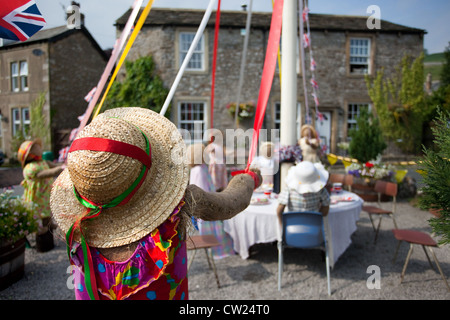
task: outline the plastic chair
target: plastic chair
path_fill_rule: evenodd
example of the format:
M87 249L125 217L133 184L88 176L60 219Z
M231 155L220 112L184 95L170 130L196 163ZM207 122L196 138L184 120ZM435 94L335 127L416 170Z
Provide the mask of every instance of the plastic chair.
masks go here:
M211 254L207 251L212 248L220 245L220 243L214 235L194 235L187 238L186 242L187 246L187 250L194 250L193 256L191 258L188 267L188 271L195 257L197 249L204 249L206 256L208 262L209 268L213 270L216 280L218 289L220 288L220 284L216 268L214 263L214 259Z
M425 253L429 263L432 269L434 270L433 266L425 248L428 247L431 253L441 275L446 285L448 290L450 291L449 285L436 257L432 247L438 247L436 242L433 240L429 234L419 231L404 229L394 229L393 232L395 238L399 241L397 247L394 257L394 262L395 262L400 244L404 241L410 243L410 248L408 252L407 256L401 275L401 279L400 284L403 281L407 266L409 262L413 249L414 245L421 245Z
M377 193L378 197L378 206L363 206L361 211L367 212L371 221L375 234L374 243L376 243L382 220L383 216L390 216L393 220L395 229L398 229L397 224L395 219L396 203L397 189L397 185L398 184L380 180L377 180L374 189ZM382 196L387 196L392 198L392 210L386 210L381 208ZM376 228L373 220L372 215L379 215L379 220L378 225Z
M282 240L278 242L279 263L278 264L278 290L281 290L281 283L283 267L283 250L285 246L306 249L319 248L325 251L326 269L327 279L328 295L331 295L330 272L328 252L326 238L324 230L323 218L321 213L308 211L309 212L284 212L282 218L282 225L281 229L282 235Z

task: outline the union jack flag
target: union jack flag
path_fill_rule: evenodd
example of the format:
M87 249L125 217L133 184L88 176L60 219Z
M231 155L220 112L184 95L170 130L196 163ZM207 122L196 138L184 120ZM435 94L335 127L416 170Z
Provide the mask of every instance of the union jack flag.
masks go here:
M312 78L310 81L313 88L317 90L319 89L319 86L316 80Z
M303 11L302 16L304 22L308 21L308 15L310 11L306 6Z
M310 44L310 40L308 34L304 34L303 44L304 48L308 48Z
M0 38L3 38L18 41L25 41L46 25L46 22L38 8L34 0L0 0Z
M315 60L313 59L311 59L310 66L310 70L312 71L316 70L317 65L316 64Z

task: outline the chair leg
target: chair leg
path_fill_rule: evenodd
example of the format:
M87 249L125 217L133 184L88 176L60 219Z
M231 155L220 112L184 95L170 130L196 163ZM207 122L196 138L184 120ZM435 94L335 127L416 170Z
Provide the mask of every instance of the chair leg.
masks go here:
M444 281L446 285L448 291L450 291L450 288L445 276L441 268L436 256L435 256L434 252L431 247L428 247L432 254L434 260Z
M379 222L377 227L374 240L374 244L376 244L378 235L380 229L382 218L382 216L379 217Z
M397 226L396 220L394 214L390 214L390 215L393 220L393 224L394 222L395 229L398 229L398 224Z
M372 216L369 212L368 214L372 225L374 231L376 231L376 230Z
M399 242L398 240L398 244L394 255L393 262L394 263L395 263L397 256L399 248L402 242L401 239Z
M329 261L328 250L326 250L326 268L327 280L327 284L328 296L331 296L331 289L330 272Z
M205 250L205 251L209 267L212 268L213 271L216 279L218 289L219 287L220 289L220 284L217 272L214 261L214 259L211 252L211 258L206 247Z
M279 241L277 245L278 249L278 291L282 290L281 289L281 283L283 267L283 250L282 243Z
M191 258L189 259L188 270L189 272L192 263L195 257L196 253L197 250L192 250L194 251Z
M428 261L431 268L431 269L435 270L434 266L433 266L426 250L424 245L421 245L424 251Z
M410 249L409 249L405 263L403 268L401 276L401 280L400 283L402 283L406 270L408 264L413 250L413 245L411 242L410 247Z

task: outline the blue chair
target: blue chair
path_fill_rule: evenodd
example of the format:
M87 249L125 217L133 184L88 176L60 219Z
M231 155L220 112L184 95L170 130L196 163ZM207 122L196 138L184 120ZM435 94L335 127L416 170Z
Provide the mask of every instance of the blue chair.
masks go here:
M282 235L282 241L278 241L278 251L279 255L278 272L278 290L281 290L281 282L283 267L283 251L284 247L290 247L308 249L319 248L325 251L326 267L328 294L330 297L331 293L329 260L324 229L323 218L321 213L308 211L309 212L283 212L282 221L283 224L281 229Z

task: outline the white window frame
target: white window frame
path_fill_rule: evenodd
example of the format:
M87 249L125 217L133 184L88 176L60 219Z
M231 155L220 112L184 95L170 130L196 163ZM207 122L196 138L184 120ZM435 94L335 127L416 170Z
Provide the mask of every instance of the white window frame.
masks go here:
M15 61L11 62L10 66L11 78L11 91L16 92L25 91L25 92L29 90L28 81L28 73L29 75L28 67L28 63L25 59L20 61Z
M349 66L350 74L370 74L371 66L371 38L361 37L350 37L349 44ZM358 70L362 70L363 72L352 71L352 66L366 66L366 68L356 69ZM367 41L367 45L362 43ZM352 57L354 59L352 62Z
M353 128L357 128L357 118L358 118L361 107L368 107L368 111L371 112L371 104L369 103L358 103L352 102L347 104L347 136L348 136L351 129ZM354 109L350 113L350 108Z
M20 108L22 107L15 107L11 109L11 117L12 133L13 137L17 134L17 130L21 128L23 136L26 137L27 132L26 132L30 125L31 121L31 119L30 108L28 107ZM25 116L28 111L29 118L25 120Z
M10 66L11 78L11 91L15 92L19 92L20 90L19 71L19 64L16 60L15 62L11 62Z
M206 36L202 35L194 51L188 64L187 63L186 71L206 71L206 65L205 58L206 54L205 45L205 37ZM184 59L188 52L196 33L187 31L179 31L178 42L179 68L183 63ZM190 36L190 41L182 38L187 37L185 36ZM197 62L201 66L194 66L193 64Z
M19 70L20 82L21 90L23 91L27 91L29 90L28 83L28 62L26 61L20 61L19 64Z
M187 136L182 133L186 143L188 144L193 143L199 143L203 142L204 133L207 129L207 119L208 115L207 110L207 104L205 101L191 100L183 100L178 102L178 106L177 110L178 114L178 128L183 130L187 130L190 134L190 136ZM190 104L196 107L201 107L198 109L192 111L194 112L190 114L202 114L202 119L196 119L196 117L190 119L182 118L182 109L184 105L188 105ZM199 125L201 126L201 132L195 131L195 126ZM194 129L189 129L187 125L194 125ZM183 112L188 115L189 113Z

